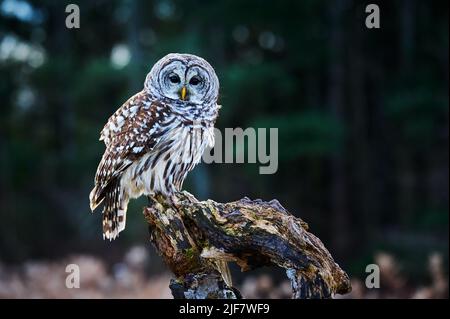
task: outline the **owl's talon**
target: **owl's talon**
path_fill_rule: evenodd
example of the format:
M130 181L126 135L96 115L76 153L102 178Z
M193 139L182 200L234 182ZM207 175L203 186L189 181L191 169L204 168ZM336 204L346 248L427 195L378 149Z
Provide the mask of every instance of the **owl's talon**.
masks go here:
M177 194L171 194L169 198L170 202L172 205L173 206L179 206L180 202L179 198L178 198Z

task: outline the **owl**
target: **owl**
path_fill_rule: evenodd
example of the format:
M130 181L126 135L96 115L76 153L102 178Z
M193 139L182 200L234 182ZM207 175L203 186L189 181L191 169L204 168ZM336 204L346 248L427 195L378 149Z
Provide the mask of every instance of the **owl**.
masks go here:
M152 196L159 194L170 196L181 190L182 184L188 173L200 161L205 148L214 146L214 125L218 115L219 106L217 103L219 91L219 80L214 70L208 62L197 56L186 54L168 54L155 64L146 77L143 90L130 98L110 117L100 134L100 140L104 141L106 149L98 166L95 178L95 184L90 194L90 207L92 211L99 205L103 204L103 237L110 240L115 239L125 227L127 207L129 200L143 195Z

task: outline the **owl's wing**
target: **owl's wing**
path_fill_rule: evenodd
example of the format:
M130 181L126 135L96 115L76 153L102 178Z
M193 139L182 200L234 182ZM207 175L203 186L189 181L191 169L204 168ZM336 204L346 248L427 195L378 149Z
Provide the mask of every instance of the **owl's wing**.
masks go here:
M101 203L110 184L116 184L118 178L120 178L125 169L142 156L153 149L154 149L166 129L162 124L167 118L167 106L159 102L150 100L150 97L144 92L140 92L131 98L111 116L101 133L100 140L104 141L106 146L106 150L98 167L95 178L95 186L90 195L90 204L92 211Z

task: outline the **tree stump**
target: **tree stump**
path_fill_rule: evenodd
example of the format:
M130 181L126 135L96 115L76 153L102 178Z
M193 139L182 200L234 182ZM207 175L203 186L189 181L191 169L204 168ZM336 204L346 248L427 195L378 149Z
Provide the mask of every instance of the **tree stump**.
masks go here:
M335 294L345 294L351 290L350 282L347 275L333 259L331 255L318 238L308 231L308 226L305 222L289 213L276 199L269 202L244 198L238 201L222 204L212 200L200 201L187 192L181 192L169 199L159 195L151 199L152 203L144 209L144 215L149 225L151 241L177 279L171 281L170 286L174 298L199 299L211 298L230 299L242 298L240 292L224 281L223 268L229 262L236 262L244 272L258 267L274 265L285 268L293 290L293 298L330 298Z

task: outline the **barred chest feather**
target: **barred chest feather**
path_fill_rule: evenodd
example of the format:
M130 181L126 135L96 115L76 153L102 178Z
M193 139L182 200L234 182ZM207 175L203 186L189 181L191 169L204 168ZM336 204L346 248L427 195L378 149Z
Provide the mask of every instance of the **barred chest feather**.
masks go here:
M147 153L129 167L124 173L121 180L121 186L127 190L128 195L132 198L136 198L142 195L152 195L156 193L160 193L168 195L180 190L188 172L194 168L200 161L203 154L206 148L214 146L214 131L212 125L200 124L194 127L178 121L174 121L172 126L158 144L157 148Z

